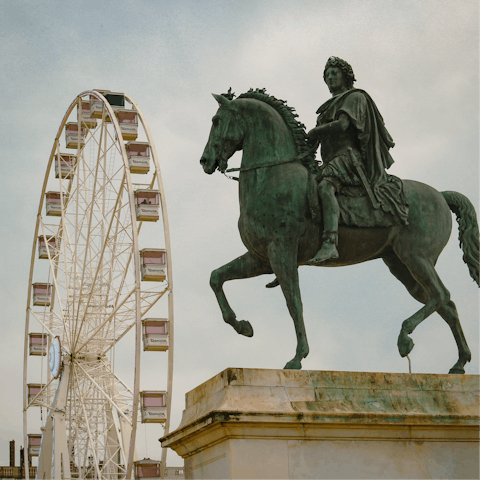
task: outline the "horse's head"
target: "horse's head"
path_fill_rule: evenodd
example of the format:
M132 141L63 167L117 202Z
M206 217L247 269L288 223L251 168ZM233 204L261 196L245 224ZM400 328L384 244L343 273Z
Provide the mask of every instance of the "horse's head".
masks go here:
M237 151L242 149L242 145L244 134L244 123L239 113L237 104L224 96L213 94L220 107L212 120L212 125L208 141L206 145L200 162L204 170L207 174L211 174L218 168L223 174L226 170L229 158Z

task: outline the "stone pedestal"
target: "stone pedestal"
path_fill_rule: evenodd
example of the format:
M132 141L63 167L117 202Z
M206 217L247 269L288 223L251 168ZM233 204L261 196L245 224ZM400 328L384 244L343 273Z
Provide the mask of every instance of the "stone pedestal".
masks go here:
M185 478L279 479L288 478L342 479L433 478L479 478L479 377L471 375L439 375L245 369L229 368L188 393L181 423L178 429L161 439L162 447L170 447L185 459Z

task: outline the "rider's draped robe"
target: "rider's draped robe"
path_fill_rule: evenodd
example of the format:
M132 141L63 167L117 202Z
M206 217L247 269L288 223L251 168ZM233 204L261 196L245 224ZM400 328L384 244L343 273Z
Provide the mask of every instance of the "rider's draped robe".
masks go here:
M381 115L372 99L365 91L357 89L351 89L328 100L317 110L318 118L317 125L322 125L337 120L342 112L350 119L350 130L354 136L353 140L361 157L367 179L376 198L384 211L392 214L395 223L407 224L408 208L408 203L404 193L402 180L385 172L394 162L388 150L394 146L394 141L386 129ZM361 183L347 151L337 153L334 158L324 159L324 164L321 168L321 177L337 177L343 185L355 187L349 191L357 190ZM348 188L343 193L348 194Z

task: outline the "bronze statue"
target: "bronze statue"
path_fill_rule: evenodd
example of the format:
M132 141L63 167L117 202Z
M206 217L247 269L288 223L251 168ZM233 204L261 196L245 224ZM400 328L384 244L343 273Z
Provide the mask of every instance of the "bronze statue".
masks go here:
M204 171L210 175L217 169L223 173L227 171L228 159L238 150L243 150L239 179L240 214L239 227L241 238L248 251L243 255L212 272L210 282L219 303L223 317L240 335L254 336L250 322L237 319L224 294L223 285L226 281L274 273L282 289L296 329L297 345L295 355L283 368L299 369L309 350L304 324L298 276L298 265L344 266L382 258L392 272L405 286L412 296L424 305L420 310L403 322L398 339L398 349L402 357L408 355L414 345L409 336L420 323L436 310L450 327L458 345L459 358L449 373L464 373L464 366L472 357L462 330L455 305L435 270L434 266L451 233L451 210L457 215L461 247L472 278L479 284L479 233L475 210L467 197L455 192L439 192L425 184L408 180L402 181L385 173L392 160L387 151L393 144L373 101L368 100L365 92L353 89L346 82L341 68L334 74L326 69L325 76L334 97L319 109L319 125L307 135L304 126L296 120L292 109L263 90L251 90L233 100L233 96L214 95L219 105L201 161ZM336 110L336 99L339 106L348 104L348 97L371 108L369 122L376 122L373 142L365 141L365 134L345 107ZM323 166L318 167L313 155L318 145L310 143L319 137L322 147ZM333 206L320 208L318 189L323 203L330 201ZM348 89L334 94L339 87ZM345 111L348 122L340 115ZM331 244L322 250L324 243Z

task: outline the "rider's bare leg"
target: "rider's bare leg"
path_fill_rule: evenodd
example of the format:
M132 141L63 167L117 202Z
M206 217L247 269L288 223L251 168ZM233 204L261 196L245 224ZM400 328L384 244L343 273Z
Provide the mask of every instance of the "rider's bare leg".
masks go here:
M340 257L336 248L338 241L338 221L340 212L338 202L336 196L336 189L335 184L326 177L319 183L318 190L322 206L324 223L324 231L322 237L323 243L321 248L314 257L306 262L307 265L319 265L330 259L334 259ZM278 279L276 278L265 286L267 288L273 288L279 285Z
M319 194L322 204L324 227L324 232L322 237L323 243L321 248L314 257L306 262L307 265L319 265L330 259L338 258L339 255L336 247L338 240L338 221L340 212L338 202L335 194L336 190L335 184L326 177L319 183Z

